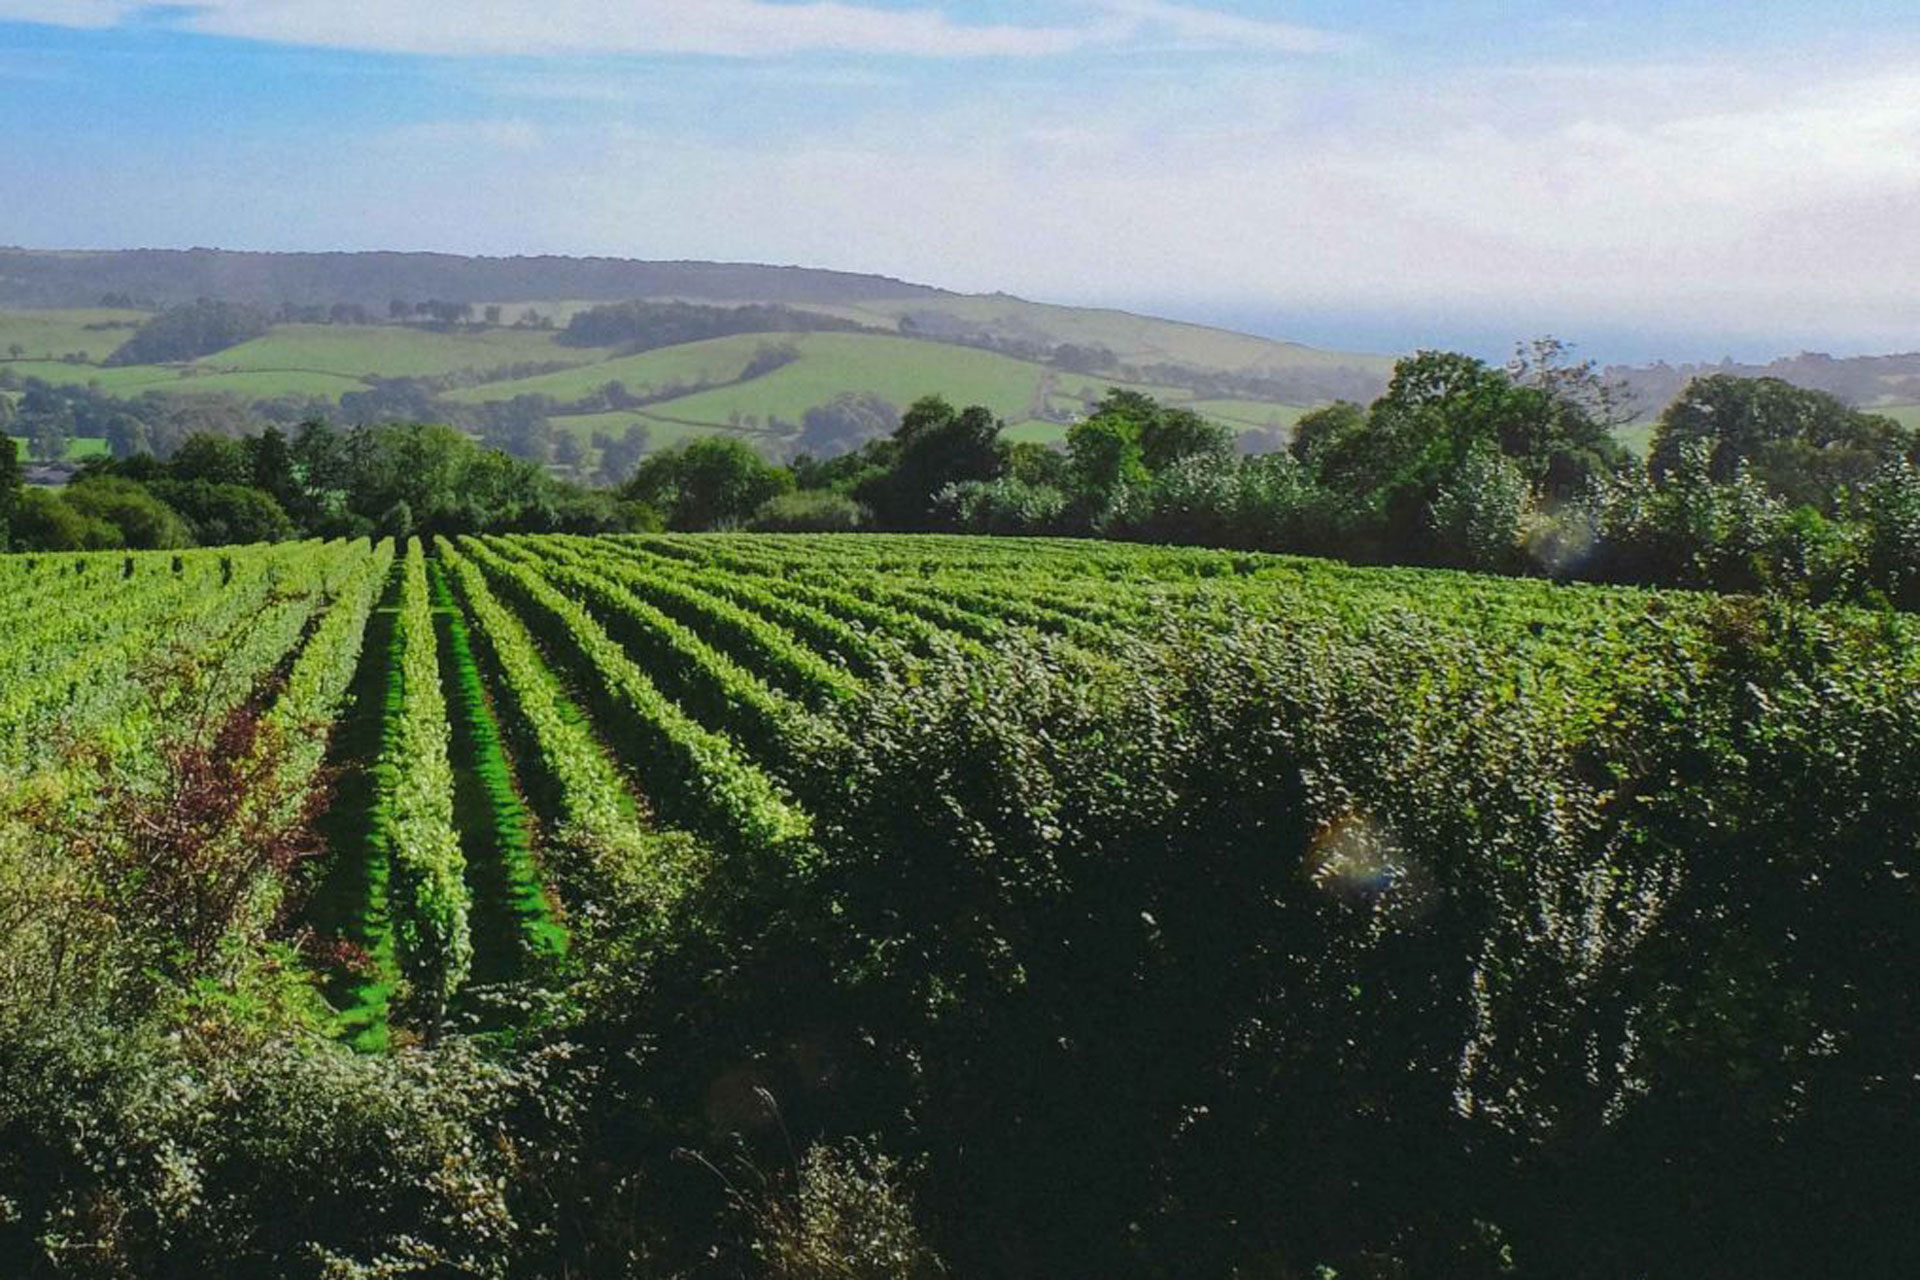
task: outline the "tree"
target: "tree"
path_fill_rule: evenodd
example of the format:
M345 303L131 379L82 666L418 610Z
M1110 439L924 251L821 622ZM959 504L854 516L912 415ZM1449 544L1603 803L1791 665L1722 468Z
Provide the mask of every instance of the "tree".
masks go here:
M1776 378L1750 379L1718 374L1695 379L1662 415L1655 432L1648 463L1657 479L1675 471L1687 450L1697 444L1706 446L1708 473L1715 482L1729 481L1743 465L1770 491L1789 502L1834 511L1842 493L1864 485L1887 463L1916 454L1916 435L1888 417L1860 412L1830 394L1801 388Z
M43 462L57 462L65 459L71 442L71 417L65 414L53 414L31 420L28 425L28 435L32 456Z
M67 503L59 493L43 488L26 488L13 517L12 538L13 549L23 551L57 551L112 548L125 544L119 529L106 521L82 515Z
M249 438L242 447L249 464L248 483L254 488L269 494L282 509L299 498L299 488L291 447L284 433L276 427L269 427L258 436Z
M204 546L280 542L294 537L296 531L286 512L270 493L258 488L241 485L161 479L147 483L151 492L188 521L195 541Z
M1078 520L1098 526L1122 504L1128 491L1144 488L1154 476L1195 460L1226 462L1234 456L1233 432L1188 410L1167 407L1139 392L1113 388L1099 401L1090 417L1068 429L1067 468Z
M846 392L826 403L805 410L796 446L814 458L827 459L854 451L870 441L890 435L901 426L901 415L893 405L872 392Z
M1366 427L1368 417L1364 407L1349 401L1338 401L1305 413L1295 425L1287 451L1298 461L1316 467L1323 456Z
M578 476L584 468L587 458L586 449L576 434L566 429L554 433L553 439L552 456L554 462L567 469L570 474Z
M1317 481L1371 510L1385 555L1419 564L1451 554L1433 541L1434 504L1444 489L1459 496L1461 469L1490 450L1513 463L1535 497L1548 502L1570 499L1624 464L1626 457L1604 421L1591 416L1587 375L1555 370L1550 346L1545 371L1526 373L1538 385L1520 385L1512 374L1460 353L1424 351L1397 363L1388 391L1359 419L1350 407L1334 407L1301 420L1293 447L1295 456L1309 464Z
M18 342L9 343L8 351L10 358L16 361L22 360L26 353L26 348Z
M949 485L967 481L996 479L1006 468L1000 433L1003 426L985 406L971 406L960 412L940 396L922 398L909 408L893 436L897 451L891 471L862 485L855 495L867 504L882 524L894 528L925 528L934 523L933 496Z
M150 319L104 361L109 366L182 362L218 352L266 333L271 326L269 316L253 307L228 302L202 299L192 304L168 309Z
M1159 472L1189 458L1204 457L1226 458L1233 456L1235 449L1235 434L1223 425L1208 420L1190 410L1175 408L1162 408L1141 424L1139 437L1143 462L1149 470Z
M792 475L768 462L739 440L714 436L693 441L680 448L653 455L642 462L620 492L623 498L645 503L664 514L671 529L700 530L737 526L753 515L768 500L792 487Z
M1090 417L1125 425L1138 446L1142 465L1150 471L1161 471L1189 457L1204 456L1227 457L1233 454L1233 433L1225 427L1209 421L1189 410L1167 407L1143 393L1112 387L1094 408Z
M152 434L147 422L135 414L118 413L111 418L104 428L103 435L111 455L117 458L129 458L139 454L150 453L153 447Z
M650 440L650 430L642 423L634 423L623 434L617 437L609 433L596 433L594 443L601 452L596 474L597 483L609 488L617 487L625 481L646 454Z
M1860 492L1854 504L1854 514L1864 531L1864 554L1868 579L1877 585L1895 605L1911 610L1920 608L1920 464L1906 460L1886 464Z
M1632 388L1623 380L1605 378L1593 360L1572 361L1573 345L1549 335L1515 345L1515 353L1504 370L1515 385L1543 390L1559 402L1574 407L1604 431L1609 432L1634 420L1636 407Z
M1097 522L1127 488L1144 484L1149 477L1140 446L1137 421L1123 414L1097 414L1068 429L1067 448L1077 503L1084 517Z
M171 478L184 481L200 481L212 484L245 485L253 479L254 469L248 447L237 440L206 433L197 433L188 437L173 453L167 466Z
M104 476L85 479L70 486L62 494L63 501L81 516L102 522L118 530L121 541L117 544L136 549L162 549L186 547L194 544L190 527L181 516L138 482L118 477Z
M376 527L378 536L392 539L403 545L414 534L415 524L411 507L404 499L392 504L381 516Z

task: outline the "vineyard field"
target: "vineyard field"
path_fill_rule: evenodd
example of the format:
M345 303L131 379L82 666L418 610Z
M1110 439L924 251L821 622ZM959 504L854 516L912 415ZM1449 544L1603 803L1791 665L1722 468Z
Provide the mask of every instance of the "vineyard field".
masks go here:
M1262 1256L1335 1269L1392 1248L1419 1274L1495 1275L1515 1255L1543 1274L1732 1274L1635 1251L1692 1212L1751 1221L1745 1200L1781 1206L1818 1170L1828 1250L1880 1210L1862 1178L1914 1128L1913 1086L1882 1068L1916 1046L1911 973L1920 806L1920 625L1902 615L1121 543L928 535L448 535L415 540L0 557L0 1067L61 1078L46 1019L155 1027L200 1121L108 1174L85 1161L39 1188L0 1179L0 1252L35 1249L107 1180L122 1198L152 1197L178 1161L247 1273L337 1274L289 1260L431 1249L477 1274L601 1274L565 1250L627 1213L653 1253L702 1274L697 1230L739 1205L664 1152L887 1149L913 1162L925 1240L959 1274L1139 1274L1140 1250L1225 1275ZM93 1100L64 1141L91 1152L166 1100ZM44 1142L49 1106L0 1100L0 1144ZM1708 1193L1676 1152L1738 1152L1744 1178ZM128 1256L178 1263L178 1229L132 1225ZM1734 1261L1801 1249L1785 1227L1756 1229ZM906 1195L883 1161L848 1156L873 1196ZM291 1177L313 1207L285 1223L261 1207ZM370 1209L355 1178L428 1188ZM1607 1248L1619 1272L1562 1266ZM1595 1201L1576 1222L1556 1207L1559 1193ZM1648 1195L1620 1170L1659 1169Z

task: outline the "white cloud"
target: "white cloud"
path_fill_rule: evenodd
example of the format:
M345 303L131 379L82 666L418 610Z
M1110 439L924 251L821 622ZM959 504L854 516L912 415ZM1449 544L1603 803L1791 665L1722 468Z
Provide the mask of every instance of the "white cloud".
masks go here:
M257 156L172 155L146 166L102 154L18 162L46 192L44 220L23 209L17 236L55 241L209 243L267 247L409 247L492 253L541 252L801 262L1055 299L1229 304L1240 311L1394 312L1434 335L1495 323L1513 333L1647 330L1700 333L1708 350L1920 347L1920 235L1920 75L1890 50L1882 61L1783 66L1731 59L1413 72L1354 80L1313 62L1284 77L1234 60L1201 76L1152 77L1161 60L1098 68L1064 88L1048 67L967 78L969 89L874 95L826 118L801 109L743 127L665 83L658 98L624 95L617 67L588 66L610 111L542 110L537 79L496 120L432 125L300 151L284 172L263 173ZM1102 0L1088 23L1125 22L1141 42L1185 39L1158 3ZM499 76L520 69L454 66L445 74ZM0 139L23 157L32 138ZM754 73L811 69L763 62Z
M0 19L97 27L155 12L188 31L291 44L423 55L697 54L754 58L828 51L939 58L1047 56L1169 38L1184 46L1308 52L1334 47L1332 36L1289 24L1241 18L1159 0L1088 0L1094 13L1084 22L1051 25L973 24L957 21L941 8L879 8L838 0L785 3L750 0L465 0L453 7L441 0L206 0L173 9L132 0L0 0Z
M1346 47L1349 41L1331 32L1277 21L1246 18L1162 0L1095 0L1099 7L1133 29L1132 34L1156 35L1186 47L1250 49L1295 53L1327 52Z
M514 152L526 152L538 149L545 141L545 135L537 124L523 119L421 121L392 130L384 139L388 144L405 148L421 146L438 149L475 149Z
M567 205L524 213L571 249L806 262L885 272L959 287L1058 298L1230 301L1251 308L1429 313L1432 333L1489 317L1524 333L1633 328L1713 333L1732 343L1862 342L1892 350L1920 346L1920 238L1911 233L1911 211L1920 201L1920 79L1901 71L1817 80L1787 92L1775 82L1701 75L1692 90L1678 67L1661 102L1619 101L1618 81L1599 67L1589 79L1478 76L1405 86L1329 113L1324 95L1251 81L1181 100L1013 95L867 126L784 150L621 130L556 181Z
M129 16L140 6L128 0L0 0L0 20L39 23L78 28L103 28L112 26Z

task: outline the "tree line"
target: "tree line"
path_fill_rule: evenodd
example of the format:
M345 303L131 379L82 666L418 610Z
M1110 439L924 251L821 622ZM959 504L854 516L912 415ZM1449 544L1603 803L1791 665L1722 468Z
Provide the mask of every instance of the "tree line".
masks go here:
M316 419L289 435L276 427L239 440L203 432L190 436L163 461L151 454L88 459L65 489L24 486L16 442L0 435L0 550L151 549L280 541L305 537L411 536L415 534L522 531L615 532L659 528L654 512L608 492L555 480L544 468L481 445L448 426L399 423L342 430Z
M586 475L586 447L568 434L564 450L534 447L539 406L493 405L473 436L449 427L307 424L247 433L249 419L208 421L204 406L173 406L157 428L97 391L30 384L12 413L37 433L70 420L107 436L126 457L88 461L68 494L10 497L16 545L177 545L169 539L323 535L411 527L427 531L747 528L774 531L926 531L1095 537L1328 556L1358 563L1420 565L1626 584L1787 593L1807 598L1920 607L1920 439L1898 422L1775 378L1696 377L1660 417L1644 460L1622 448L1613 434L1629 415L1623 390L1549 338L1526 347L1504 368L1459 353L1423 352L1399 362L1387 391L1368 405L1340 400L1303 416L1283 450L1252 456L1228 428L1133 391L1113 390L1067 432L1064 448L1008 441L991 411L927 396L900 413L873 395L847 394L807 412L792 461L778 465L735 437L709 437L650 455L644 429L600 440L599 491L561 482L539 464L551 459ZM395 481L384 460L409 451L435 460L411 486ZM434 417L431 396L385 406L389 420ZM174 511L179 524L155 517L127 484ZM165 435L163 463L141 448Z
M1068 432L1064 450L1004 440L1003 425L984 407L957 408L937 396L916 402L885 435L856 397L802 434L844 447L829 459L802 454L780 468L737 441L711 438L647 458L620 492L659 511L671 529L877 530L1085 536L1330 556L1358 563L1432 566L1625 584L1786 593L1809 598L1920 607L1920 437L1894 420L1773 378L1699 377L1659 418L1647 458L1635 458L1613 435L1630 414L1621 390L1550 338L1525 348L1504 368L1458 353L1424 352L1399 362L1388 391L1368 406L1340 400L1303 417L1284 452L1243 457L1229 429L1136 392L1115 390Z

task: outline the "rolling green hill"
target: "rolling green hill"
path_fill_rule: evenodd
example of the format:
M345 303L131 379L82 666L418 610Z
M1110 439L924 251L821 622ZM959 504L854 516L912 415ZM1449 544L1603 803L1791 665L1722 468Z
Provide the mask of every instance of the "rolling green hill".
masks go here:
M678 386L691 387L733 381L739 377L763 345L785 339L789 335L751 334L695 342L632 355L582 363L569 370L539 376L493 382L448 393L447 400L472 404L506 401L522 395L544 395L563 402L578 400L617 380L631 392L640 396ZM578 355L581 349L555 346L555 350Z
M1289 425L1303 408L1283 401L1205 398L1203 386L1071 372L976 346L875 333L751 333L667 347L632 355L563 343L553 331L471 327L443 332L402 325L279 324L264 336L184 365L103 367L101 362L131 329L87 330L88 323L125 323L142 313L101 311L0 314L0 354L8 341L20 344L22 357L0 361L14 376L93 388L115 396L227 394L249 402L299 396L333 401L387 379L430 379L434 393L449 404L475 406L541 395L565 405L588 402L611 382L646 402L639 410L607 415L594 406L553 418L554 425L583 435L645 422L657 448L701 431L765 429L771 423L799 424L808 409L848 392L871 392L902 408L924 394L987 405L1017 428L1016 439L1059 440L1068 422L1112 386L1128 386L1170 403L1187 404L1238 431ZM747 377L771 347L791 347L791 361ZM446 383L560 365L569 367L448 388Z
M1124 386L1195 409L1241 432L1289 426L1307 406L1338 397L1369 399L1385 384L1390 358L1346 354L1111 310L1047 305L1000 294L971 296L882 277L788 267L553 258L488 259L426 254L250 254L215 251L59 252L1 251L0 316L0 372L120 397L222 395L248 403L310 399L325 404L362 391L383 393L342 407L350 414L419 413L434 403L456 424L480 431L519 396L544 396L557 404L547 422L590 443L594 433L646 425L654 449L707 432L733 432L782 448L809 409L849 392L872 392L901 409L923 394L987 405L1008 422L1011 438L1058 442L1069 424L1111 387ZM631 300L809 311L859 323L870 332L750 332L643 351L573 344L563 326L587 308ZM106 361L157 308L202 297L245 304L280 316L267 334L182 364L107 366ZM484 323L379 323L397 301L421 316L449 303ZM128 300L138 307L88 308L79 303ZM790 360L768 359L771 345L794 348ZM767 321L768 330L806 327Z
M54 362L71 354L94 363L102 361L129 337L134 326L146 319L146 313L120 309L80 309L0 313L0 357Z
M219 370L257 372L308 371L342 376L358 381L368 377L433 377L469 371L487 371L528 364L583 364L607 358L608 353L598 349L561 346L552 333L511 329L441 332L391 325L372 326L299 324L278 326L270 334L203 359L199 364Z

